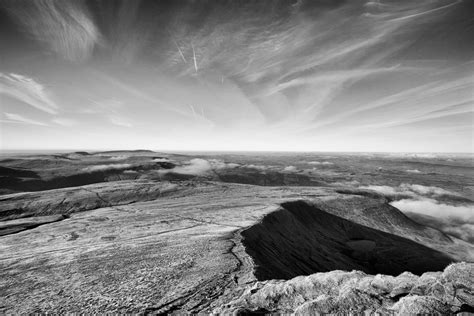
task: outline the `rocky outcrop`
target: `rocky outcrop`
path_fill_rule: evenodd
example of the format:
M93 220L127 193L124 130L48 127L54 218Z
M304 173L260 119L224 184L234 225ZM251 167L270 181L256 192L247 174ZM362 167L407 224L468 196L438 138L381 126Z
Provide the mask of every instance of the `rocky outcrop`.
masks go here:
M60 221L68 217L65 215L52 215L48 216L43 216L23 218L6 221L0 221L0 236L11 234L38 227L43 225Z
M384 314L411 315L425 314L436 315L443 315L465 311L469 311L474 305L474 264L466 263L455 263L445 268L443 272L427 272L420 276L407 272L403 273L396 277L384 275L368 275L360 271L334 271L297 277L287 281L281 280L271 280L252 284L245 287L240 297L223 304L223 306L215 309L214 313L234 314L255 312L276 313L293 313L297 315L340 314L346 315L353 313L376 312Z

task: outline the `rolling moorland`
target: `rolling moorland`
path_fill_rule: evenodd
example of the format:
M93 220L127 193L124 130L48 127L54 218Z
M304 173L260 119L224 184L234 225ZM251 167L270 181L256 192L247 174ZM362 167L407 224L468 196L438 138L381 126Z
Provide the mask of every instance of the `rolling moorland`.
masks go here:
M198 153L172 154L138 150L131 151L84 152L3 156L0 161L0 312L7 313L118 312L123 313L266 313L277 312L298 314L378 311L382 313L427 313L442 314L473 311L474 263L473 207L474 175L471 156L449 155L380 154Z

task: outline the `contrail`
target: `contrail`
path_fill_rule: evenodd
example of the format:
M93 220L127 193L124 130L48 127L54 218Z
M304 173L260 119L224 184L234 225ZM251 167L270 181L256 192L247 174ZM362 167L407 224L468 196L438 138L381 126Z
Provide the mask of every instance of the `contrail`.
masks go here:
M177 48L182 59L186 64L187 62L187 61L181 49L173 35L168 28L167 31L169 34L174 43Z
M183 53L178 44L175 40L172 41L174 41L177 48L179 52L181 57L186 64L187 62L185 58Z
M193 106L194 105L189 105L191 109L195 120L197 119L197 115Z
M193 54L194 65L196 73L198 72L198 68L196 59L195 50L193 45L190 46L192 46Z
M456 5L462 2L464 0L458 0L455 2L453 2L443 6L429 10L422 12L417 13L410 15L389 20L391 21L396 21L408 19L419 16L434 12L445 9L454 5Z

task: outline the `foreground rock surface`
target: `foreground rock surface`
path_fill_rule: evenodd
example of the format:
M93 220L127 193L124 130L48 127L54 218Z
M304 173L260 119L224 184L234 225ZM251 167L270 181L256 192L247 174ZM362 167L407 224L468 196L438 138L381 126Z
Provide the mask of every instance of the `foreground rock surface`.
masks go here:
M432 312L455 311L472 306L473 264L461 263L450 266L443 272L424 273L421 277L408 273L397 276L370 275L360 271L347 272L353 267L339 268L346 270L312 274L287 280L258 281L258 260L250 255L242 241L245 231L263 222L266 217L281 209L282 204L301 200L339 219L337 223L348 221L376 229L382 234L394 234L389 240L407 239L449 257L449 261L472 261L473 246L414 222L392 207L383 198L356 193L339 193L332 188L308 187L263 187L202 181L158 182L146 180L112 182L39 192L4 195L0 207L5 233L0 239L0 313L109 313L235 312L254 311L299 313L333 311L358 311L374 306L381 311L415 312L428 309ZM351 225L342 224L338 229L346 234L344 239L334 241L333 247L361 247L350 233ZM341 252L346 257L354 254ZM357 255L358 262L365 259ZM298 251L295 256L305 255Z
M417 314L443 315L471 310L474 305L474 296L472 292L474 285L474 264L458 263L449 266L442 272L429 272L419 276L406 272L396 277L384 275L368 275L359 271L346 272L342 271L333 271L325 273L318 273L307 276L297 277L288 281L278 280L259 282L246 286L239 297L214 310L214 313L240 313L251 312L280 313L293 313L297 315L338 314L377 312L383 314L412 315Z

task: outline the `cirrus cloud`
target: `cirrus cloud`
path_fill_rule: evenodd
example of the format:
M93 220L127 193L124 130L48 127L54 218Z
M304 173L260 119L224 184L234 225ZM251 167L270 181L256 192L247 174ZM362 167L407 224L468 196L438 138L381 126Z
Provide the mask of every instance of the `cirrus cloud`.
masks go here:
M30 119L18 114L12 113L4 113L4 117L5 116L7 120L2 121L4 122L11 123L18 123L32 125L44 126L48 126L47 124L36 120Z
M15 0L14 5L6 6L8 13L35 39L43 44L51 51L67 60L74 61L83 61L90 57L93 51L95 44L99 42L100 34L84 1L78 0L37 0L33 1Z
M33 79L23 75L12 73L8 74L0 73L0 94L6 95L25 103L37 109L50 114L56 114L58 111L58 105L54 102L50 93L43 85Z

